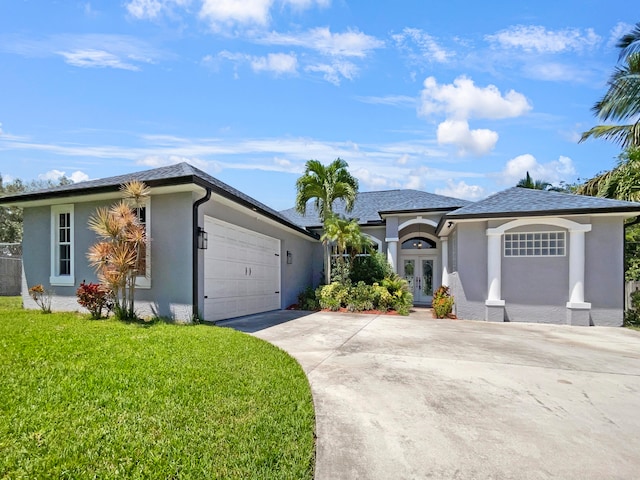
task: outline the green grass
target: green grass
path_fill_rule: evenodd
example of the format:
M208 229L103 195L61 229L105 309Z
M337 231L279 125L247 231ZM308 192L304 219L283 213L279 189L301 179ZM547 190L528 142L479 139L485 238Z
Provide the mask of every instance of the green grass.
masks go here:
M309 384L300 366L288 354L258 339L223 327L127 324L112 320L93 321L74 313L45 313L21 310L19 298L0 298L0 479L41 478L207 478L312 479L314 456L314 414Z

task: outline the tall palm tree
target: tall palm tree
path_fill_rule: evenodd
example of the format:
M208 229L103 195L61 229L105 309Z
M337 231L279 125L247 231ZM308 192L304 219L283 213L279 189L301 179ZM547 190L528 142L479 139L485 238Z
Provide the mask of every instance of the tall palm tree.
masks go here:
M616 45L620 48L620 58L622 65L615 68L608 82L608 89L604 96L595 104L592 110L597 117L604 122L612 121L617 124L604 124L598 125L583 133L580 142L592 137L610 140L621 145L623 149L633 146L640 146L640 23L638 23L632 31L621 38Z
M296 209L299 213L304 215L307 210L308 202L312 200L325 227L327 221L333 214L333 205L336 200L340 199L345 202L345 211L350 212L353 208L358 190L358 180L347 171L348 163L342 159L338 158L327 166L316 160L307 161L304 174L296 181L297 194L296 199ZM330 284L330 263L329 244L325 241L325 282Z
M310 200L314 200L315 207L318 212L323 223L333 212L333 205L336 200L341 199L345 201L347 213L352 210L358 191L358 180L347 171L348 163L338 157L330 164L326 166L316 160L307 161L304 174L296 181L297 194L296 199L296 210L303 215L306 213L307 205Z
M546 181L542 180L533 180L528 171L527 170L526 176L519 181L516 186L518 187L539 190L549 190L552 188L552 184Z

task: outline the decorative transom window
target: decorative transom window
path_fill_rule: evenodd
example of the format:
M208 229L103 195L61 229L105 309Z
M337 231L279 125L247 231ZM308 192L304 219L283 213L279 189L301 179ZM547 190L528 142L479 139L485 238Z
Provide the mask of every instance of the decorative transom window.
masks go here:
M432 249L436 248L436 244L433 240L423 237L417 237L404 241L401 245L401 250L422 249Z
M51 207L51 270L50 283L53 285L74 285L75 281L74 276L74 210L73 205L59 205Z
M530 232L504 233L504 257L545 256L565 256L566 252L566 240L564 231L552 231L548 232Z

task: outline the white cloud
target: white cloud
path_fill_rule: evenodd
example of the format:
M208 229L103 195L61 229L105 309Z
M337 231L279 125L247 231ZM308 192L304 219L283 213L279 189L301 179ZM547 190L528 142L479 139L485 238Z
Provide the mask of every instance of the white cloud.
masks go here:
M139 63L152 63L169 55L159 51L149 44L134 37L127 35L97 34L60 34L38 39L39 38L13 37L7 41L0 40L0 50L32 58L55 56L62 56L68 64L79 67L103 67L132 70L139 70Z
M488 129L479 129L471 130L467 121L463 120L446 120L439 124L437 130L437 139L439 144L450 144L458 147L458 154L463 155L473 154L480 156L488 154L495 146L498 140L499 136L496 132Z
M264 71L268 71L278 75L284 74L286 73L293 74L297 72L297 58L295 54L274 53L270 53L265 57L252 57L251 61L250 61L252 69L257 72Z
M434 193L441 195L475 201L486 197L486 192L483 187L476 185L469 185L463 181L456 183L450 179L447 182L447 186L443 188L436 188Z
M515 185L521 179L525 177L528 171L534 180L540 180L556 184L563 180L569 180L577 173L572 161L569 157L561 156L556 160L541 164L536 159L532 154L522 154L508 161L500 175L500 183L511 185Z
M384 42L374 37L355 30L348 30L343 33L332 33L328 27L319 27L300 33L285 33L272 32L258 39L259 43L273 45L296 46L318 51L325 55L336 57L364 57L368 55L370 51L384 47Z
M438 44L435 38L420 29L412 28L405 28L402 32L391 36L398 48L406 54L411 62L417 64L434 61L440 63L446 63L456 53L448 51ZM415 44L417 51L413 48Z
M89 175L79 170L74 172L68 177L75 183L86 181L90 179Z
M331 0L284 0L284 3L289 5L298 10L302 10L310 8L317 4L320 7L327 7L331 4Z
M66 176L66 172L57 169L53 169L43 174L39 174L38 177L39 180L50 181L56 182L62 178ZM68 178L75 183L85 181L89 179L89 176L83 172L79 171L74 171Z
M117 56L108 52L99 50L85 49L86 50L65 51L55 52L65 58L65 62L73 66L89 68L112 68L136 71L140 69L137 66L123 61Z
M175 155L147 155L136 161L136 164L155 168L186 162L200 169L205 169L209 167L209 163L198 158Z
M401 106L415 106L417 102L415 97L400 95L388 95L386 96L359 96L355 99L363 103L378 105Z
M403 154L401 157L396 160L396 163L399 165L406 165L410 159L410 156L407 154Z
M549 30L542 26L536 26L516 25L492 35L485 36L486 40L495 45L506 49L519 48L527 52L548 53L554 54L569 51L579 51L595 47L602 39L590 28L585 30L570 28L555 31Z
M554 62L526 65L524 69L527 76L540 80L551 81L563 81L570 80L575 81L584 78L585 72L577 71L576 67Z
M495 85L489 85L483 88L475 86L473 80L464 76L460 76L451 84L439 85L434 77L428 77L424 82L424 88L421 93L420 113L427 116L436 113L445 113L448 118L463 119L477 118L492 119L500 119L520 116L528 112L532 108L527 99L524 95L513 90L509 90L503 96Z
M344 78L352 81L358 73L358 69L356 65L347 61L337 61L330 64L319 64L309 65L305 67L305 71L322 73L325 80L335 85L340 85L342 79Z
M155 19L165 14L172 14L175 7L187 7L191 2L191 0L131 0L125 5L128 12L132 17L139 19Z
M201 18L209 22L212 29L217 31L224 27L230 27L236 25L251 25L266 26L270 20L270 16L269 12L273 4L273 0L203 0L201 9L199 14Z
M633 25L623 22L618 22L611 31L607 44L608 47L612 48L616 47L617 43L621 38L624 35L632 31Z
M205 56L202 60L203 64L216 68L218 67L218 60L223 59L233 62L237 66L245 63L249 65L254 72L270 72L276 75L289 74L293 74L297 73L297 58L295 54L274 53L270 53L266 56L254 56L242 53L225 51L220 51L216 57L209 55Z
M424 116L430 116L441 113L447 118L437 126L437 139L439 144L457 145L459 154L464 155L470 154L485 155L494 149L499 137L497 132L487 129L470 129L468 120L472 118L485 119L501 119L521 116L530 110L531 106L525 96L512 90L503 95L496 86L477 87L472 80L464 76L460 76L451 84L439 85L434 77L428 77L424 82L424 88L421 93L421 103L419 107L419 113Z

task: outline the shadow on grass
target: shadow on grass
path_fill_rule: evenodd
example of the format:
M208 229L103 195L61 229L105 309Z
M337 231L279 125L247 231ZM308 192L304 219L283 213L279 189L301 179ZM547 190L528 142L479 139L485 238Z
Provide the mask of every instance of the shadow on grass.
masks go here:
M225 327L230 328L247 333L253 333L300 318L316 313L315 311L293 310L277 310L274 311L251 315L226 320L222 320L215 322L204 322L205 325Z

